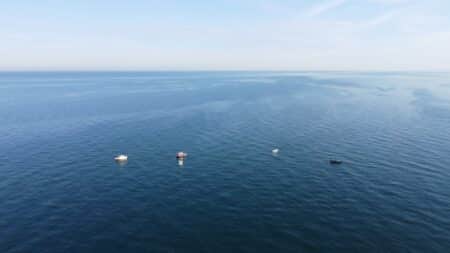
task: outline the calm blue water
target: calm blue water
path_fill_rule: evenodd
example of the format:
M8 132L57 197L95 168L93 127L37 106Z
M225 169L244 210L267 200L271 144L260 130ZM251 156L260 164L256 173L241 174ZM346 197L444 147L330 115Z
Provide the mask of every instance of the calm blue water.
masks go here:
M450 73L346 73L308 72L294 73L258 72L62 73L0 73L0 252L293 252L450 252ZM174 156L180 149L190 154L183 166L179 166ZM129 155L128 164L116 164L112 158L121 152ZM345 160L342 165L334 166L327 163L330 158ZM275 146L281 150L276 157L270 153Z

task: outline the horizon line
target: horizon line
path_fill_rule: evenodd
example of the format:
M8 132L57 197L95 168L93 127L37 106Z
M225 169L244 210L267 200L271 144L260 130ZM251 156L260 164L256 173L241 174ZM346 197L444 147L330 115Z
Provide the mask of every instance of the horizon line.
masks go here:
M49 72L381 72L402 73L411 72L434 73L450 73L450 69L448 70L432 70L420 69L400 70L396 69L392 70L383 70L379 69L367 70L357 70L359 69L351 70L342 69L340 70L331 70L306 69L302 70L284 69L286 70L280 69L20 69L4 70L0 69L0 73L23 73L27 72L29 73L33 72L37 73L42 72L42 73Z

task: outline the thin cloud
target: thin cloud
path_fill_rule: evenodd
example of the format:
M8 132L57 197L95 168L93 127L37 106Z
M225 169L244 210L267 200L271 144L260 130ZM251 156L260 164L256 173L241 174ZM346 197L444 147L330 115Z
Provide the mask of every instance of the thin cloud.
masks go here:
M372 27L381 25L390 21L394 16L395 12L391 11L393 12L388 12L374 18L365 23L365 26L370 26Z
M320 15L325 12L329 11L338 7L346 3L348 1L346 0L332 0L330 1L324 2L314 6L307 11L307 16L312 17Z
M410 2L410 0L372 0L369 2L372 2L380 4L386 4L391 5L400 4L404 4Z

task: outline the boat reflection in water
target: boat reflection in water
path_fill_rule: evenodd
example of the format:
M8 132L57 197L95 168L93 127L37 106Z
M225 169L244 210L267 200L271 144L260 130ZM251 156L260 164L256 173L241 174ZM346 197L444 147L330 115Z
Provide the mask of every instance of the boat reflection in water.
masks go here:
M116 165L117 164L120 166L124 166L129 162L125 161L116 161Z

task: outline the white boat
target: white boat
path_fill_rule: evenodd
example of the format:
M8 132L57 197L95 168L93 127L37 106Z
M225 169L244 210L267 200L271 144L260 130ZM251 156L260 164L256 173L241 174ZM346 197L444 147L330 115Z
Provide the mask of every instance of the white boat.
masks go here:
M272 152L273 154L277 154L279 151L279 149L277 148L275 149L273 149Z
M177 160L178 159L182 159L186 158L188 154L184 152L180 151L182 152L178 152L176 155Z
M128 157L129 156L125 155L121 154L123 155L119 155L114 158L115 161L127 161Z

